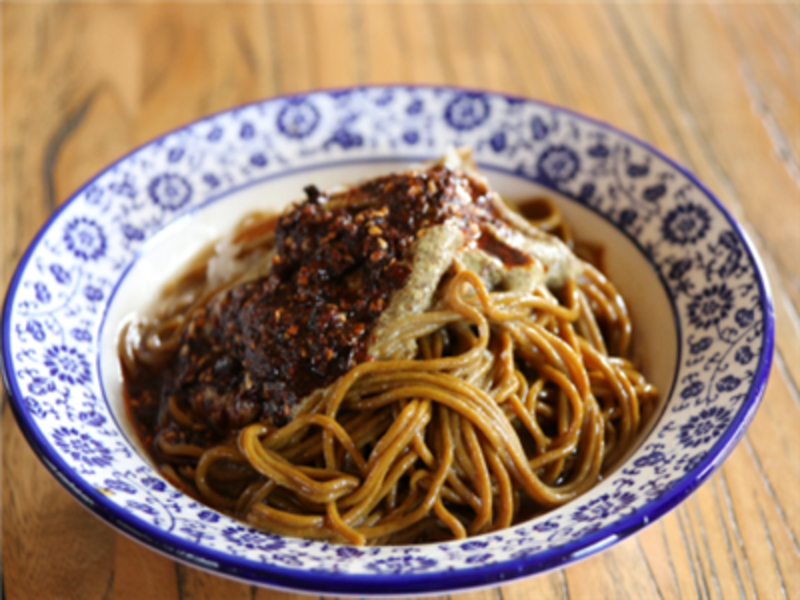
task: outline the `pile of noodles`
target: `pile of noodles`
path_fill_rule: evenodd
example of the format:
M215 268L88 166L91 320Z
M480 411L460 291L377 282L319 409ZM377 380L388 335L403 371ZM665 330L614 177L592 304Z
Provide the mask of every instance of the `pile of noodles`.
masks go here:
M247 426L220 445L205 449L156 437L163 474L173 483L205 503L266 531L298 537L361 544L404 544L458 539L508 527L572 500L592 487L628 452L656 404L656 391L631 362L631 324L624 300L597 267L584 260L582 272L555 293L542 284L531 293L489 292L477 275L455 262L440 284L439 300L429 312L404 318L384 338L399 347L414 339L419 349L417 359L362 362L326 389L319 391L289 423L279 429L260 422ZM265 216L254 215L241 224L234 237L239 260L253 260L253 269L223 283L209 281L207 263L214 251L209 250L166 292L158 318L139 326L139 340L122 344L121 353L127 371L135 372L137 362L161 365L176 351L185 322L214 295L260 273L257 258L269 249L275 236ZM553 203L543 200L529 205L525 215L540 229L557 235L584 259L597 255L573 241L568 226ZM203 427L173 401L169 403L170 419L183 427ZM383 348L382 355L391 357L393 348Z

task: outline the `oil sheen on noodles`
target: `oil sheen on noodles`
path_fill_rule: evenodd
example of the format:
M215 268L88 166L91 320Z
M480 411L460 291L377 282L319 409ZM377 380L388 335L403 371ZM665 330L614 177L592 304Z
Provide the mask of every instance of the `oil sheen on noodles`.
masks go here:
M346 192L328 196L308 187L308 199L280 217L250 214L225 241L207 250L166 289L152 317L134 322L119 339L128 408L143 443L167 480L208 505L273 533L353 544L407 544L459 539L505 528L567 503L592 487L628 451L656 406L657 392L631 362L631 325L625 301L602 273L602 253L573 240L570 229L553 203L540 198L510 212L470 165L465 153L451 157L413 175L433 191L467 185L482 212L475 219L454 209L461 230L423 305L397 313L403 286L393 289L389 308L371 312L361 346L351 344L348 362L305 397L268 406L277 383L254 384L253 352L235 360L221 354L219 338L206 337L199 352L191 335L211 323L221 301L266 282L283 258L276 246L286 247L288 219L310 203L317 212L357 199L346 208L357 223L365 196ZM242 390L259 389L265 400L212 409L219 401L217 389L197 382L228 377ZM408 288L416 276L390 262L421 260L423 237L436 226L445 227L448 221L440 217L414 233L417 247L384 262ZM531 256L539 243L567 250L568 266L548 264L549 257ZM186 377L186 354L213 355L214 366ZM411 183L389 177L377 180L386 191ZM387 214L372 196L368 216ZM228 322L229 338L241 335L234 321ZM382 228L378 216L361 226ZM525 269L538 269L539 276L525 279ZM522 273L522 284L508 274Z

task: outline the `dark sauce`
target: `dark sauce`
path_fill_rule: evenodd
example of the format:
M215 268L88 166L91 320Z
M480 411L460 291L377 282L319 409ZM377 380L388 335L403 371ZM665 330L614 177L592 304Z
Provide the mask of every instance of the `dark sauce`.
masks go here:
M478 247L485 252L493 255L500 259L506 267L526 266L532 264L533 260L529 255L514 248L506 244L495 236L492 232L487 229L482 229L480 234L476 241Z
M159 460L155 436L166 435L171 444L193 444L204 448L225 439L249 423L259 421L278 426L285 424L302 398L331 383L365 359L372 331L393 293L405 285L411 272L413 245L422 230L454 218L468 237L512 266L531 261L488 234L481 224L500 220L483 184L440 165L426 171L381 177L331 196L311 186L306 189L307 199L279 217L275 231L275 255L269 276L234 287L194 313L183 332L179 348L166 364L155 369L138 363L136 377L126 374L126 395L130 412L142 440ZM168 407L171 398L192 421L192 426L175 422ZM456 192L458 186L467 191L468 199Z

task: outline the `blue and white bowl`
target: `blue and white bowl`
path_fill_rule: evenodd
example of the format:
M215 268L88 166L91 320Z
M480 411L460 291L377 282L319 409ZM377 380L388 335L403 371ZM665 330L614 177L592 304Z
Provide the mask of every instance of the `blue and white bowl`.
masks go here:
M3 367L5 383L20 427L44 464L82 504L123 533L188 564L253 583L312 593L374 595L449 592L507 581L576 561L631 535L679 504L719 466L742 435L762 398L772 357L774 329L771 301L764 271L746 235L717 199L691 174L649 146L609 126L558 107L499 94L440 87L389 86L324 91L267 100L201 119L134 150L90 181L49 219L22 259L9 288L3 314ZM465 541L421 546L358 548L282 537L260 532L193 501L166 482L150 464L125 417L115 342L121 323L133 313L144 311L162 285L197 249L224 232L253 207L279 208L297 197L309 182L325 187L391 171L438 156L448 144L473 146L477 163L495 188L511 200L544 193L558 201L579 237L605 245L609 274L630 302L636 333L635 343L646 373L662 393L662 410L637 447L611 476L577 500L525 524Z

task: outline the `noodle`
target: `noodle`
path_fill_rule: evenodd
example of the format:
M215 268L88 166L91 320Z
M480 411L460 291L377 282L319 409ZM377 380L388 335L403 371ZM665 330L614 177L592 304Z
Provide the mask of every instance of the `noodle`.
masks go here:
M522 230L551 232L585 260L557 286L542 280L526 292L491 285L470 265L457 257L442 269L434 287L431 307L378 325L381 334L364 357L350 364L332 383L315 387L292 412L255 414L250 404L219 406L214 386L185 388L168 383L180 375L189 342L211 344L191 365L201 383L208 373L230 373L230 361L209 341L193 342L192 333L209 325L221 299L269 279L283 222L264 214L249 215L226 242L204 253L166 290L156 317L138 323L119 341L129 409L144 442L167 479L208 505L273 533L353 544L402 544L457 539L505 528L573 500L594 485L628 452L656 404L657 391L631 363L631 322L624 300L600 270L602 252L574 241L569 227L553 203L541 200L523 206L524 226L519 217L504 217ZM354 210L376 210L380 207L362 200ZM511 261L522 260L492 239ZM334 196L326 210L342 210ZM242 389L253 386L247 370ZM233 269L222 278L223 262Z

